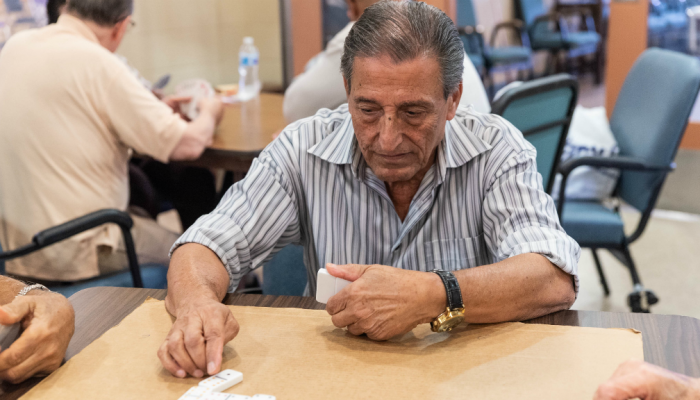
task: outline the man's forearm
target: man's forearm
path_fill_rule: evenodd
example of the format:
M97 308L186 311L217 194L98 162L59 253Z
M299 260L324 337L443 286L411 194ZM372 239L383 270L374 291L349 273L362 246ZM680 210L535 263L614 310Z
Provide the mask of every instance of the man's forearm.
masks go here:
M171 314L177 317L177 310L183 306L201 299L210 299L218 301L222 301L227 292L229 281L228 273L217 255L205 246L193 243L181 245L173 254L168 273L168 294L166 298L166 307Z
M492 323L525 320L569 308L575 299L575 294L572 277L554 265L541 254L522 254L494 264L454 272L459 282L465 307L465 321L472 323ZM442 290L442 302L446 301Z
M0 276L0 305L4 305L12 302L16 295L23 289L25 285L21 282L4 276Z

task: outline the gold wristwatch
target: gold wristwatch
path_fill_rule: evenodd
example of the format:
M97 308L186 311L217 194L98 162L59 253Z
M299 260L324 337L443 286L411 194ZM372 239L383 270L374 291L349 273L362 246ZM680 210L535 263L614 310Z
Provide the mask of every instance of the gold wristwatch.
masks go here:
M446 311L439 315L436 319L431 322L431 328L433 332L449 332L464 321L464 306L460 289L459 284L455 276L450 271L433 270L442 280L446 290L447 300L447 306Z

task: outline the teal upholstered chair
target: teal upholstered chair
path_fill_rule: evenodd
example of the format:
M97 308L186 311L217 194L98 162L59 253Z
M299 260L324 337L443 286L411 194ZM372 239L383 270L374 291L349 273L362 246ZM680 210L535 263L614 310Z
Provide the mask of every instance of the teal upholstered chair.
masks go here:
M521 21L512 21L502 22L496 25L492 32L489 45L485 45L482 34L483 30L478 24L472 0L457 0L457 26L466 51L475 67L491 80L491 73L497 69L504 69L520 71L527 71L527 79L531 79L533 74L532 53L528 36ZM520 44L515 46L497 47L495 43L499 32L503 30L512 30L520 40ZM493 83L491 82L490 88L493 89Z
M628 295L628 303L633 312L649 312L649 307L659 301L657 296L643 286L629 250L629 245L641 236L648 222L667 174L674 168L674 159L700 88L700 60L679 53L657 49L648 49L639 58L630 71L619 94L610 122L612 131L620 149L620 155L612 158L584 157L570 160L559 167L563 177L561 185L559 211L564 229L583 247L591 248L605 294L610 292L597 253L597 249L607 249L629 269L635 290ZM574 169L583 165L619 169L621 173L614 195L641 213L641 218L632 235L626 235L618 207L609 208L598 202L565 201L565 189L567 178Z
M533 144L537 151L537 168L542 177L545 190L550 194L554 183L555 174L562 151L565 144L572 116L577 102L578 90L578 83L573 77L567 74L561 74L530 81L509 90L495 100L492 106L492 113L502 116L522 132L525 138Z
M540 50L549 52L551 60L548 67L549 71L556 69L560 53L565 53L567 61L577 57L588 56L594 56L593 64L595 68L596 82L600 82L602 72L597 57L599 57L599 45L601 41L600 35L596 32L595 25L589 9L573 9L569 12L575 12L584 25L585 29L573 30L567 20L567 15L560 13L549 13L542 0L514 0L516 16L522 20L527 28L532 49L536 51Z
M303 247L296 245L289 245L281 250L268 262L263 266L263 282L262 284L263 294L270 295L278 295L299 296L303 296L307 283L307 271L303 259Z
M143 267L139 266L133 241L130 230L133 225L133 221L127 213L116 210L108 209L98 211L37 233L33 238L31 243L17 249L9 251L3 251L0 247L0 264L5 261L24 256L52 245L80 233L107 223L114 223L121 228L129 265L129 271L59 286L50 287L50 289L68 296L80 290L90 287L105 286L128 287L142 287L162 289L166 287L167 266L152 265ZM4 265L0 265L4 274Z

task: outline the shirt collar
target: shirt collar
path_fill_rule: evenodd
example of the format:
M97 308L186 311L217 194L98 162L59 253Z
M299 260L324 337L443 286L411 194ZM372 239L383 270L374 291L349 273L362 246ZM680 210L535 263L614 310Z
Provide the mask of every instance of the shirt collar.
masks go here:
M438 146L436 162L436 171L438 175L438 183L443 182L446 176L447 169L460 167L479 155L491 149L492 145L475 135L468 126L457 121L458 117L446 122L445 137ZM331 163L340 165L351 164L354 175L360 177L362 176L360 167L365 163L357 142L349 112L342 123L332 132L307 151L309 153Z
M67 13L63 13L59 18L56 25L77 35L93 42L99 44L99 40L93 31L80 19Z

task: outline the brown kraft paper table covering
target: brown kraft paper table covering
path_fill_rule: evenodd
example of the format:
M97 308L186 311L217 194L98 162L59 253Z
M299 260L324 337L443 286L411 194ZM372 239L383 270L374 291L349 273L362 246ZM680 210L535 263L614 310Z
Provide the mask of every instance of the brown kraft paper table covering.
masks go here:
M409 333L386 342L374 342L365 337L357 337L333 326L326 311L314 310L230 306L241 326L240 334L225 347L223 367L242 371L244 381L225 392L251 396L258 393L274 395L278 400L297 399L423 399L427 398L524 399L591 399L598 385L608 379L619 364L630 358L644 359L641 333L627 329L608 329L510 323L494 325L464 325L449 333L432 333L426 323ZM92 399L177 399L201 380L193 378L177 379L163 369L156 353L172 324L172 318L167 312L162 301L148 300L130 315L26 394L22 399Z

